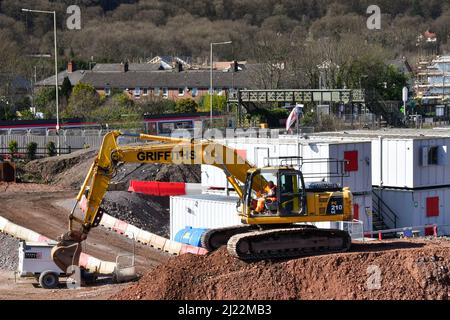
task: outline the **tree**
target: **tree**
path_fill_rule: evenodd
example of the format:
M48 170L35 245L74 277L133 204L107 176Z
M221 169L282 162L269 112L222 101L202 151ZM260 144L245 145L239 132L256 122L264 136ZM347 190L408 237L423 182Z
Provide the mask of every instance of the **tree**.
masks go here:
M176 101L175 111L178 113L193 113L197 112L198 106L197 102L195 100L188 98L184 98L186 99L180 99Z
M67 99L69 99L70 95L72 91L72 85L68 77L65 77L63 81L62 85L60 89L60 93L59 94Z
M28 109L27 109L20 111L20 119L23 120L33 120L35 119L35 115Z
M273 108L268 107L270 108L258 108L250 112L251 117L255 119L255 118L262 122L268 123L269 127L273 128L277 128L280 127L281 120L285 119L288 117L289 113L287 109L281 108Z
M36 156L38 144L35 142L31 142L26 145L27 154L27 158L30 160L34 160Z
M13 120L16 118L16 114L14 108L13 110L12 106L8 101L4 99L0 99L0 120Z
M102 123L119 122L135 122L141 118L138 111L135 110L133 101L124 93L117 93L107 99L100 107L94 109L89 113L88 118L91 120Z
M67 117L71 117L88 118L91 112L95 111L99 107L100 103L100 98L94 87L88 84L80 83L79 83L73 87L72 93L69 99L69 102L67 107L63 114Z
M47 151L47 155L50 157L55 156L57 153L57 149L55 143L53 141L49 141L46 146Z
M162 99L158 97L149 97L140 100L136 104L136 108L141 116L150 115L154 115L174 113L175 112L176 104L173 100L166 99Z
M14 156L18 151L18 142L15 140L11 140L8 145L8 149L12 157L14 157Z
M223 112L226 110L227 100L225 96L214 94L213 97L213 107L214 105L213 111ZM209 112L211 110L210 106L211 100L211 95L209 94L205 94L207 95L203 95L202 99L201 99L199 107L199 111L205 112Z
M37 108L40 112L41 111L47 108L50 104L50 103L55 101L56 100L55 95L55 88L53 87L45 87L40 89L39 90L34 99L34 104Z

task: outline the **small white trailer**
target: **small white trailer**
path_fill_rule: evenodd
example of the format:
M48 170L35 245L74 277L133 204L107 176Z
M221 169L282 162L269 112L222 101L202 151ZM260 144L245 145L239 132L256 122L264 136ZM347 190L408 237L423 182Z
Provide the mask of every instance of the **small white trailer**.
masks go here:
M53 289L58 287L59 283L59 277L65 275L63 271L54 263L51 257L51 251L56 243L30 242L21 241L19 245L18 255L19 259L17 274L18 276L23 278L28 277L33 277L37 279L41 287L47 289Z
M54 241L46 243L44 242L28 242L22 241L19 243L18 256L18 269L15 275L21 278L35 278L39 283L42 288L49 289L53 289L58 288L60 281L60 277L65 277L70 281L74 281L71 275L64 272L54 263L51 257L52 248L58 243ZM116 267L112 275L111 274L113 282L126 282L134 280L137 278L135 267L134 240L133 243L133 254L126 253L118 255L116 259ZM89 272L83 268L80 268L79 278L79 285L87 285L95 283L99 275L94 273ZM108 277L108 275L102 275L102 277Z

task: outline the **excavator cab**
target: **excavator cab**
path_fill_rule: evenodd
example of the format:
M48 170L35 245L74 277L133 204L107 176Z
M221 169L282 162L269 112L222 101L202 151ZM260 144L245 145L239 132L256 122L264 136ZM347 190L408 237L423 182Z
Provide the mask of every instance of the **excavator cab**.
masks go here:
M303 176L300 171L290 168L282 168L273 167L251 170L248 172L245 186L244 203L244 215L250 218L260 218L258 223L271 223L271 219L262 220L265 218L284 217L293 217L303 215L306 211L306 191Z

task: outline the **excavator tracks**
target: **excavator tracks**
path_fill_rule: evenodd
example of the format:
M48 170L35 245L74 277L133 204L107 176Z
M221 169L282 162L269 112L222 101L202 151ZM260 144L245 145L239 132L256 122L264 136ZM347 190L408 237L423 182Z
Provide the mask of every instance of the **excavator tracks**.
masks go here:
M243 233L247 233L253 230L252 226L244 225L237 225L239 226L234 226L221 228L211 229L207 231L202 235L201 242L202 247L209 251L213 251L227 244L230 238L238 234Z
M299 228L293 228L275 229L242 233L232 236L227 243L228 252L233 256L242 260L255 260L298 257L323 253L331 253L347 251L350 247L351 243L351 239L349 235L346 231L331 229L322 229L301 227Z

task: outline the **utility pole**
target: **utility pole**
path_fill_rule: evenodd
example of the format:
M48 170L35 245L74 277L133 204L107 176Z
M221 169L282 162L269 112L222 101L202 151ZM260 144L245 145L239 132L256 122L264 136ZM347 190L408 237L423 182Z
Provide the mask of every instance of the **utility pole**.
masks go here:
M57 150L59 156L60 154L60 136L59 131L60 127L59 118L59 111L58 80L58 66L57 39L57 32L56 15L56 11L35 10L31 9L22 9L23 12L42 13L47 14L51 14L53 15L54 33L54 53L55 75L55 88L56 110L56 122L57 120L56 128L58 140L57 141Z
M214 92L213 85L213 45L223 45L230 44L233 42L231 41L228 41L224 42L219 42L213 43L215 42L210 43L210 126L212 129L213 125L213 96Z

